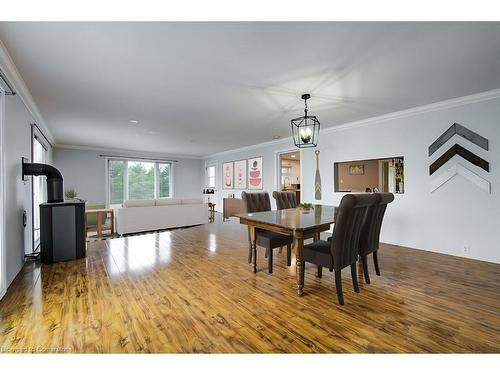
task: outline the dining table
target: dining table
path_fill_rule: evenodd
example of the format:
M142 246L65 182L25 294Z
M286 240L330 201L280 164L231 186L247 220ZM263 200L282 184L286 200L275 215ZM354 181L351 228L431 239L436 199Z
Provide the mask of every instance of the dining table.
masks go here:
M250 244L253 254L253 271L257 272L257 260L256 241L258 230L265 230L285 235L294 237L294 250L296 257L296 271L297 285L296 289L298 297L303 295L304 280L302 271L304 266L303 255L304 239L311 238L319 239L321 232L328 231L335 220L337 210L338 206L322 205L315 205L310 209L306 210L299 208L292 208L288 209L236 214L234 216L240 219L240 224L248 225Z

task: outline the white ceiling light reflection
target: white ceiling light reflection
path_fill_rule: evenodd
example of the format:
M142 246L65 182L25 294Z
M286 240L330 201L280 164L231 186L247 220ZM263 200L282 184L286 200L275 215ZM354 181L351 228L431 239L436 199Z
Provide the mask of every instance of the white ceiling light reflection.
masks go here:
M129 269L132 271L140 271L152 268L155 264L156 260L156 248L155 239L154 235L146 234L147 235L133 236L128 238L128 249Z
M161 232L156 234L157 242L158 246L157 246L159 253L159 260L161 264L169 263L171 259L172 251L172 232L168 231L166 232Z
M111 254L111 257L106 257L108 260L107 267L109 274L113 276L118 275L127 271L128 270L126 256L126 237L119 237L121 238L112 239L108 242L109 250Z
M282 113L293 112L296 108L300 108L300 94L305 90L311 93L316 99L314 109L317 110L321 107L328 107L343 102L347 95L350 97L358 93L359 89L358 85L349 84L347 87L344 81L346 78L344 69L337 69L333 71L328 66L318 66L312 67L310 66L300 71L295 71L277 77L273 82L269 82L267 86L249 86L248 88L255 92L257 100L261 101L263 108ZM349 76L350 80L358 81L353 76Z
M212 233L210 233L209 236L209 243L208 247L210 252L213 253L215 253L217 248L216 239L216 234Z
M161 264L168 263L171 258L171 232L149 234L113 239L109 241L109 247L115 264L109 264L108 267L110 274L114 275L129 272L140 272L152 269Z

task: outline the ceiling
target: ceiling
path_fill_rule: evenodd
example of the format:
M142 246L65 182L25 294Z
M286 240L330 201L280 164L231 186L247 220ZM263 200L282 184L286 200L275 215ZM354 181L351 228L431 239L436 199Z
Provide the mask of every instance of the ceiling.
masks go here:
M281 154L281 159L283 160L300 161L300 152L298 151L294 152Z
M500 87L500 23L153 23L11 23L1 22L0 36L22 76L58 144L200 156L289 136L289 120L302 114L303 104L299 96L306 91L312 95L309 105L310 113L319 117L323 128ZM128 120L139 120L137 125Z

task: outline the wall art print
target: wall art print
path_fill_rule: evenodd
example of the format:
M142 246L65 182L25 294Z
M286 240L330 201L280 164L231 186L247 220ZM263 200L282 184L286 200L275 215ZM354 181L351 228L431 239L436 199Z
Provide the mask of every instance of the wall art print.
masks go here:
M245 159L245 160L234 161L234 188L237 189L246 189L247 187L247 160Z
M349 175L365 175L364 164L360 164L358 165L350 165L349 168Z
M234 187L234 162L227 162L223 164L223 189L233 189Z
M263 187L263 177L262 172L263 158L261 157L252 158L248 159L248 189L253 190L261 190Z

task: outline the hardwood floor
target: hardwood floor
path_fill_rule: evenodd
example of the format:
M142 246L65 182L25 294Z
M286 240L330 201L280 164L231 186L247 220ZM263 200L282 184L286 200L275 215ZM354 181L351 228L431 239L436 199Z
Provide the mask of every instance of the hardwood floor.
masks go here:
M236 222L222 223L219 214L214 224L90 243L87 259L45 266L27 264L0 303L0 352L46 351L79 352L164 352L169 353L192 352L289 352L298 353L321 352L441 352L500 352L500 265L388 245L383 245L379 255L382 275L377 277L370 263L372 284L366 286L361 271L359 275L361 294L354 294L349 271L343 275L345 306L337 305L333 275L325 269L322 280L315 277L315 266L307 264L304 297L297 297L295 290L295 267L286 268L286 251L280 254L275 249L274 274L267 274L263 250L259 249L259 272L255 275L247 261L247 231Z

